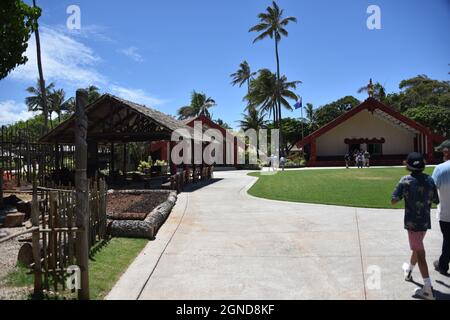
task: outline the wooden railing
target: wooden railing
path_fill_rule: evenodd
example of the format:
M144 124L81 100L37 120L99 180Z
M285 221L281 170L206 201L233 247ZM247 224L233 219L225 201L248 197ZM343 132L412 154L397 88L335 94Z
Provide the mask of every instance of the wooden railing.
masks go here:
M213 174L213 170L214 170L212 166L195 166L197 167L187 169L182 171L175 174L170 177L170 189L178 192L179 193L183 191L184 187L192 183L196 183L200 181L204 181L212 178Z

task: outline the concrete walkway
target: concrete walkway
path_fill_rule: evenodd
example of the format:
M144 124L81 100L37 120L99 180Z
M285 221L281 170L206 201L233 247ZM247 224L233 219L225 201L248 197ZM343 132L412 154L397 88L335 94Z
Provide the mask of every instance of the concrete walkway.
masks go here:
M406 233L403 229L403 210L365 209L273 201L251 197L246 192L256 179L247 175L246 171L226 171L214 173L217 181L195 191L182 193L169 219L159 232L156 240L149 243L129 268L106 298L111 299L311 299L410 299L416 284L403 281L402 265L410 257ZM432 279L438 298L450 298L450 278L440 275L432 269L431 264L440 252L441 236L437 222L433 215L433 230L428 234L425 241ZM423 283L419 273L416 269L413 275L417 283Z

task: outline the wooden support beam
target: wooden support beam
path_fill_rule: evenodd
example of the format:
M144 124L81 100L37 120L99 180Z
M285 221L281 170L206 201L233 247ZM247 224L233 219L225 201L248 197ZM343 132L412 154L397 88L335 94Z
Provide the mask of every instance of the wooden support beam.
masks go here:
M33 268L34 272L34 294L39 296L42 292L42 282L41 259L40 232L39 231L39 207L37 189L37 181L36 162L34 159L33 164L33 170L32 174L33 184L32 203L31 208L31 222L34 229L32 233L32 247L34 264Z
M87 174L87 136L88 122L85 110L88 100L88 94L86 90L77 90L76 95L75 144L76 148L75 155L76 171L75 175L76 205L75 209L76 215L76 225L82 232L77 233L76 238L76 257L78 266L81 272L81 287L78 291L78 298L81 300L89 300L89 239L89 200Z

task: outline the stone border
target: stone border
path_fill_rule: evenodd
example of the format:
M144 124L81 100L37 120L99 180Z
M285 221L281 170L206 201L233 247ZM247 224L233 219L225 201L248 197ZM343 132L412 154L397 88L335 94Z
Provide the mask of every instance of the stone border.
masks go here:
M156 207L148 214L144 220L112 220L108 219L108 234L114 237L146 238L150 239L154 239L160 227L164 224L176 202L177 198L177 194L175 191L161 190L110 190L107 194L147 194L164 192L168 194L167 200Z

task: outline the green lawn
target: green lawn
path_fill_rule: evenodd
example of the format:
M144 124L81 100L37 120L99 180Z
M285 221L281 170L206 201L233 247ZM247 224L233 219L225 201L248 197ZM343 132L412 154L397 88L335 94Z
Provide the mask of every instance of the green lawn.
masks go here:
M249 190L249 194L258 197L286 201L311 203L337 205L357 207L380 208L393 208L390 204L391 195L400 178L409 173L403 168L371 168L369 169L335 169L313 170L303 170L279 172L277 175L261 175L255 172L249 175L259 177L255 185ZM431 174L434 168L427 168L426 173ZM403 209L403 203L394 207Z
M144 239L114 238L98 247L95 251L90 260L89 267L90 289L90 295L92 300L99 300L104 298L135 258L142 250L149 241ZM27 274L29 271L27 267L19 266L14 269L6 276L7 284L16 287L28 287L32 288L34 279L32 275ZM45 296L44 299L73 299L74 297L70 292L58 292L57 296ZM34 297L30 296L31 300Z

